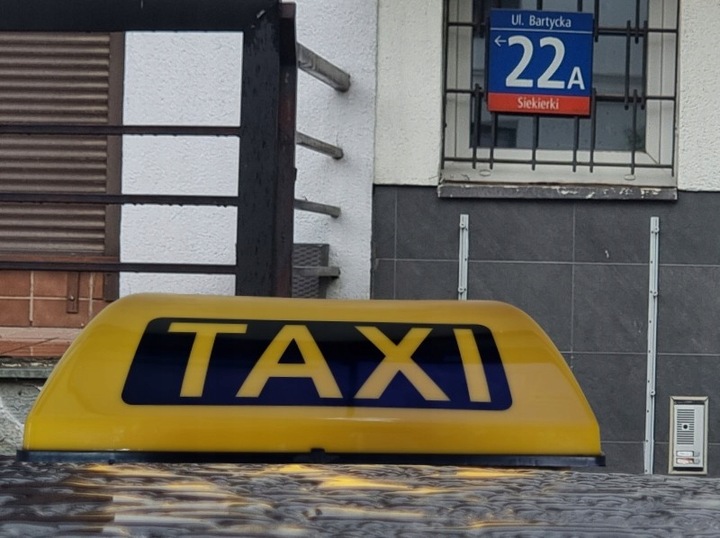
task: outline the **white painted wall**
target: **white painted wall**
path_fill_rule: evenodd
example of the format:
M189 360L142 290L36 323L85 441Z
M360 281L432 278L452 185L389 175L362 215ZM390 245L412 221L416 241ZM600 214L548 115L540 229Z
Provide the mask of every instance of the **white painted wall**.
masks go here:
M346 156L340 161L298 147L296 197L341 206L342 216L337 218L296 211L295 242L330 243L331 263L340 267L343 275L329 287L329 297L369 298L372 182L374 169L376 29L377 9L375 0L298 0L297 11L298 41L352 74L352 87L348 93L341 94L304 73L299 74L298 107L298 130L342 147ZM135 34L127 36L124 117L125 124L178 124L235 125L239 124L242 40L239 34ZM237 141L229 139L126 137L123 149L123 193L204 194L233 195L237 193ZM234 263L236 209L157 207L123 207L121 231L121 260L127 262ZM148 275L124 274L121 279L121 295L147 291L232 294L235 288L232 276Z
M124 123L129 124L201 125L238 125L240 120L240 94L242 34L164 34L130 33L126 38ZM226 138L167 137L125 137L123 147L123 167L122 188L124 193L237 195L238 159L238 140ZM123 206L121 223L121 261L128 262L206 263L234 263L236 209L231 208L147 206ZM220 275L155 275L126 273L121 276L121 295L149 291L228 294L234 292L233 277Z
M443 0L379 0L378 33L377 133L375 151L376 164L375 183L382 184L437 185L440 161L440 143L442 134L443 20Z
M370 289L372 202L374 166L373 152L375 131L377 0L297 0L297 23L298 41L350 74L352 88L346 93L339 93L303 72L299 73L298 104L298 131L342 147L346 156L338 161L303 148L298 148L296 153L298 173L296 197L340 206L342 214L337 220L327 216L297 211L295 222L295 242L326 243L330 245L331 265L340 266L341 276L328 288L328 296L339 298L368 298Z
M720 135L720 108L714 105L715 90L720 84L720 57L717 53L717 23L720 19L720 0L689 1L681 1L679 77L679 110L678 133L678 187L683 190L704 191L720 191Z

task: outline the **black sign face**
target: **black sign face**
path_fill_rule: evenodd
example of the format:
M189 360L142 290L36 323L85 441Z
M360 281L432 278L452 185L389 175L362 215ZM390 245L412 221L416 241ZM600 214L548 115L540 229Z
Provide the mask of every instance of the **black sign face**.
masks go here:
M300 407L334 406L350 407L491 410L506 410L513 404L503 364L491 331L482 325L468 325L307 321L182 319L160 318L149 323L136 350L122 394L123 401L131 405L295 406Z

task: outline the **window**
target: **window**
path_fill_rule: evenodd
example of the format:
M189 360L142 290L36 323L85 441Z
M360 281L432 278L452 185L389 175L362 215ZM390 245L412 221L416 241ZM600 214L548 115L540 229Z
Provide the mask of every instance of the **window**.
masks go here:
M605 185L627 187L674 187L677 34L678 0L522 0L505 1L479 0L446 0L446 28L445 127L442 162L444 183L516 184L546 184ZM594 14L593 89L590 117L507 114L488 112L486 94L489 13L494 8L590 13Z

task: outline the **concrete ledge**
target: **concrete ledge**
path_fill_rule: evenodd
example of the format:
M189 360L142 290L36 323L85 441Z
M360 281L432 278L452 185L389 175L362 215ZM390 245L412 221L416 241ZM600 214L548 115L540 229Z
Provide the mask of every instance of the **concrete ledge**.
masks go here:
M497 199L503 198L516 199L575 199L598 200L640 200L673 201L677 200L677 189L665 187L635 187L600 185L546 185L524 184L491 184L483 183L451 182L445 181L438 186L438 197L443 198L474 198Z
M0 357L0 380L17 380L22 379L45 380L49 376L57 362L55 359L28 359L6 358Z
M5 379L5 380L12 379L31 379L46 380L52 371L52 368L34 367L8 368L0 367L0 380Z

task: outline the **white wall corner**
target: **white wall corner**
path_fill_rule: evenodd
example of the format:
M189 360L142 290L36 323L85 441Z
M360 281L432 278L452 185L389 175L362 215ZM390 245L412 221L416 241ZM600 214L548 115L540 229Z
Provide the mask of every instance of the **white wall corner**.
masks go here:
M375 160L375 184L438 185L442 128L443 0L379 0L378 19L378 57Z
M348 73L351 78L351 88L345 93L339 93L302 71L298 80L298 131L342 147L345 156L339 161L301 147L297 148L296 159L298 178L296 184L296 197L341 207L342 214L338 219L300 211L295 212L295 242L326 243L330 246L330 264L340 267L341 275L328 287L328 298L369 298L370 292L372 214L372 186L374 173L375 109L376 104L377 0L297 0L297 25L298 41Z

